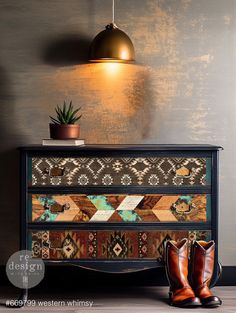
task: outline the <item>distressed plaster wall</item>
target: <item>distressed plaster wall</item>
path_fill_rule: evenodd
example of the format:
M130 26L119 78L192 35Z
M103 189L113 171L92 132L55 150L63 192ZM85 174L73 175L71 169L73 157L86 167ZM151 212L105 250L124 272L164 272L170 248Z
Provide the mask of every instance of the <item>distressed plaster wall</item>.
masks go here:
M224 265L236 265L236 219L234 199L236 180L235 144L236 128L235 88L236 78L235 57L236 35L236 0L116 0L116 23L129 34L133 41L136 51L137 65L118 65L86 64L88 46L93 36L109 22L111 0L0 0L0 6L0 144L1 169L0 190L1 194L0 245L1 249L0 260L2 264L7 260L8 256L18 248L18 221L19 213L18 174L19 176L17 146L30 143L39 143L48 136L48 115L53 113L54 106L66 99L83 106L82 137L89 143L210 143L224 146L225 151L221 153L221 169L220 258Z

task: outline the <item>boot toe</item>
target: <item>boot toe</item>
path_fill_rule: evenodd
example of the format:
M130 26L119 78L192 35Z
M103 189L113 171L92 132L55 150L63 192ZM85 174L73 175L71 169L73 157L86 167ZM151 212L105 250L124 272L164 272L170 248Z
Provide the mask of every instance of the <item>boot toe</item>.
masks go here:
M194 307L201 306L201 302L199 298L195 297L192 297L185 299L181 301L176 302L172 302L171 305L179 307Z
M201 299L201 302L204 307L217 307L221 305L222 303L221 299L219 297L215 296L211 296L206 298Z

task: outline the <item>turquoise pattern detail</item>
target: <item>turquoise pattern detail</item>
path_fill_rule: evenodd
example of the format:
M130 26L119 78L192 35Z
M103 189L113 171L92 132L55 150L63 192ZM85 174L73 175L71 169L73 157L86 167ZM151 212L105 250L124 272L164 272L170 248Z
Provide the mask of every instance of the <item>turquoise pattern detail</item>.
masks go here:
M107 202L107 198L104 196L101 195L97 196L87 196L88 198L94 205L97 209L97 210L101 210L105 211L109 210L110 212L110 210L115 211L115 209Z
M137 213L135 211L131 210L119 210L117 211L118 213L125 222L136 222L141 221L141 219Z
M190 205L192 201L192 196L180 196L179 198L180 200L184 200L186 203Z
M50 210L45 210L45 212L39 217L37 221L43 222L48 221L46 222L51 222L55 220L57 218L58 214L56 213L51 213Z
M41 205L42 203L43 207L46 203L51 206L51 205L56 204L56 202L53 198L49 197L38 197L38 199Z

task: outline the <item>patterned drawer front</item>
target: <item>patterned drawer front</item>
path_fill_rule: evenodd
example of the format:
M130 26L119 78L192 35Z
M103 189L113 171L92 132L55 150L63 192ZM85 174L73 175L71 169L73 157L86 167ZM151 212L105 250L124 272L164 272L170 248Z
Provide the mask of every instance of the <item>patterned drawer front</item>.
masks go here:
M33 257L45 259L54 259L58 260L63 259L155 259L162 260L165 241L170 239L179 240L183 238L187 238L190 240L211 240L211 231L171 231L167 230L155 231L105 231L83 231L55 231L50 231L32 231L30 234L29 245L32 249Z
M29 185L36 186L103 186L193 186L199 186L210 185L211 173L211 158L185 158L163 157L141 157L97 158L93 157L77 158L31 158L32 175L29 178Z
M203 194L199 195L168 195L154 194L136 195L118 194L96 195L83 195L79 194L59 195L46 195L38 194L29 196L29 220L35 222L118 222L171 222L186 221L203 222L210 219L211 199L210 195Z

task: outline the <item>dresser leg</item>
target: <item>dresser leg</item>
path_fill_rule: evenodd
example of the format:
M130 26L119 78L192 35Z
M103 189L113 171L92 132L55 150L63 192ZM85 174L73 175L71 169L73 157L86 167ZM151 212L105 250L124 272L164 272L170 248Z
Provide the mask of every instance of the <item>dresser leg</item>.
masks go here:
M25 306L25 305L28 300L28 289L22 289L18 299L14 300L7 300L6 303L6 307L13 308L20 308L24 306Z
M20 298L18 298L24 302L28 300L28 289L22 289L20 296Z

